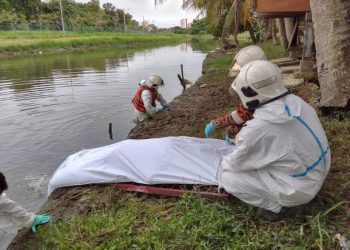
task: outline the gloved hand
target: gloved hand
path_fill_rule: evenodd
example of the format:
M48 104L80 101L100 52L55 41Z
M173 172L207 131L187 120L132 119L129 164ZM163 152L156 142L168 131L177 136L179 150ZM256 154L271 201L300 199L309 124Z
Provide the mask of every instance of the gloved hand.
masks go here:
M234 143L230 140L228 136L226 135L224 139L224 140L230 144L230 145L234 145Z
M37 215L34 220L31 226L31 229L33 233L36 233L36 227L39 225L47 223L52 219L52 216L45 214L41 215Z
M170 108L172 106L171 103L168 103L164 105L162 109L164 110Z
M211 122L207 124L205 128L205 134L206 138L209 138L211 133L215 131L215 128L212 122Z

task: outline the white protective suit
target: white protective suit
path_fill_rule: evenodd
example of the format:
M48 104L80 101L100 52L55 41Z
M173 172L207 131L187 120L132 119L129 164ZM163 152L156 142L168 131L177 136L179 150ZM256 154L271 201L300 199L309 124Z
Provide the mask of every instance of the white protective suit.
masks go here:
M231 153L224 157L218 175L219 186L248 204L262 208L278 213L282 207L290 207L304 204L313 199L320 189L328 173L330 166L330 151L325 133L314 109L300 98L291 94L280 99L257 108L254 114L254 118L246 123L236 138L236 145Z
M29 228L32 224L36 216L34 213L31 213L26 210L15 202L7 198L6 194L2 193L0 196L0 249L6 249L8 245L17 233L18 228L22 228L24 227Z
M29 212L15 202L8 198L7 197L5 193L0 194L0 217L1 219L5 219L9 221L15 225L20 228L26 227L29 228L33 222L36 216L36 214Z
M143 101L144 105L145 108L147 112L146 113L138 111L135 107L134 109L136 114L139 121L142 121L148 118L149 117L153 117L157 111L156 107L152 105L152 101L151 92L148 90L143 90L141 94L141 97ZM159 92L157 90L157 101L161 104L162 108L167 102ZM144 80L143 82L142 80L141 85L145 85L149 87L150 87Z

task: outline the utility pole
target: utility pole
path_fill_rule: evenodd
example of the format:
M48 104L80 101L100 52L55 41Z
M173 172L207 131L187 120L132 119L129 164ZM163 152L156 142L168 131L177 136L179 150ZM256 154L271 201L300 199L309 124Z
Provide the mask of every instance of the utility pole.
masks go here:
M126 33L126 25L125 14L125 10L123 10L123 14L124 26L124 33Z
M59 1L60 5L60 12L61 18L62 32L65 33L64 21L63 16L62 4L62 0Z

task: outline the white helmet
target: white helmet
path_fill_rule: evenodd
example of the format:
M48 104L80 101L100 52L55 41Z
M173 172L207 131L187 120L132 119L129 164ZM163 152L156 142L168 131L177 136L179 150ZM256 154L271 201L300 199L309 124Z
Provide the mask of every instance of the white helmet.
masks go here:
M162 78L160 76L156 75L152 75L149 77L148 84L153 88L157 88L161 86L164 86L164 82Z
M238 52L234 58L233 63L234 64L229 73L229 77L236 77L239 73L242 67L246 64L252 61L257 60L267 60L267 58L263 50L259 47L255 45L253 45L245 47Z
M271 102L285 96L289 93L285 87L283 82L281 73L278 67L274 64L268 61L256 60L245 65L241 70L239 74L234 81L230 87L237 92L244 106L250 109L254 109L258 107Z

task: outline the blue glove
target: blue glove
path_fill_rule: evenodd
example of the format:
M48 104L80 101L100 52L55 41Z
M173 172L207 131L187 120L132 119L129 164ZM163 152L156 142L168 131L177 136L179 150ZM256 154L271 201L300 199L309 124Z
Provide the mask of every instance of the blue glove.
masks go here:
M52 216L45 214L41 215L36 216L31 226L31 229L33 233L36 233L36 227L39 225L47 223L52 219Z
M211 122L207 124L205 128L205 134L206 138L209 138L210 134L215 131L215 128L213 124L211 123L213 122Z
M172 106L171 103L168 103L164 105L162 109L164 110L170 108Z
M224 139L224 140L230 144L230 145L234 145L234 143L230 140L228 136L226 135Z

